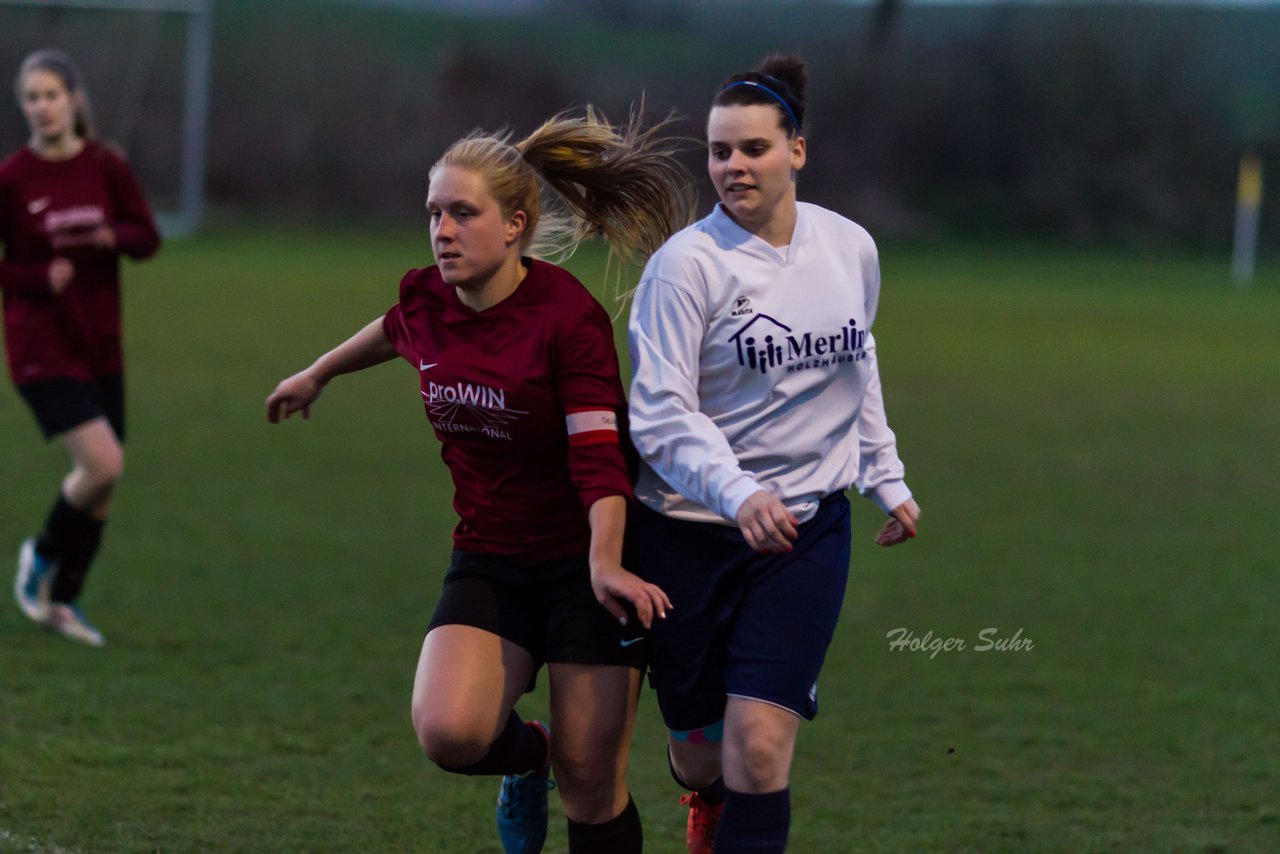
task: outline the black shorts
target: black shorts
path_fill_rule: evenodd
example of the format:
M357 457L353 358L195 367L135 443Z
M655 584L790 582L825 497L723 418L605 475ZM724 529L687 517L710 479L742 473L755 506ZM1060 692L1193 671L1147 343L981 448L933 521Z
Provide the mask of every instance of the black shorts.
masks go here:
M781 554L759 554L747 546L738 527L669 518L640 505L627 518L627 567L664 590L674 604L666 620L656 621L649 633L650 676L665 723L677 738L694 738L723 719L728 695L772 704L809 720L817 714L817 680L836 627L848 577L850 557L850 505L842 493L823 499L814 517L799 526L799 536L792 551Z
M124 382L122 373L90 381L61 377L17 386L17 390L32 410L45 438L49 439L97 418L106 417L118 440L123 443L125 435L124 412Z
M565 663L626 666L642 670L645 665L645 644L634 641L644 633L632 619L625 628L597 601L590 584L590 567L585 557L526 564L500 556L455 550L428 631L440 625L466 625L489 631L527 650L540 668L543 663Z

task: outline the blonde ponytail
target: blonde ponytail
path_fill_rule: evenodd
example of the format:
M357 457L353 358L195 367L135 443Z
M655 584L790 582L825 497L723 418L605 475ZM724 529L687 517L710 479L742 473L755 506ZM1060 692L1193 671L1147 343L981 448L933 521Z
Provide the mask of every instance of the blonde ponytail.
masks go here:
M605 236L615 257L639 266L675 232L692 222L695 202L692 179L675 157L677 149L670 139L659 136L668 121L644 129L635 115L626 126L614 127L589 106L581 118L562 113L544 123L516 146L523 158L558 195L570 217L569 227L556 234L554 229L545 229L544 245L568 256L584 238L596 233Z
M507 213L524 210L528 221L520 249L524 253L559 263L568 259L588 236L601 235L608 239L611 258L639 266L672 234L693 221L696 200L691 177L676 158L677 148L672 139L659 134L670 122L669 118L645 129L634 114L626 127L613 126L588 105L582 117L562 113L548 120L523 140L512 145L509 134L497 136L476 131L453 144L431 169L431 174L446 165L469 169L485 176L490 192ZM611 262L605 273L616 293L619 273ZM538 179L555 193L542 194Z

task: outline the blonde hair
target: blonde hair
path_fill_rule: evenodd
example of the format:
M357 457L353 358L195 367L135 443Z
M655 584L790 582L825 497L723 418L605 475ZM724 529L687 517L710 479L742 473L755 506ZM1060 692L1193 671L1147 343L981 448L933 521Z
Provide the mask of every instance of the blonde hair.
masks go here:
M528 221L520 242L521 253L559 263L568 259L585 239L598 234L608 239L612 258L640 266L672 234L692 222L696 203L691 176L675 157L678 149L673 140L659 135L671 119L644 128L635 113L625 126L614 126L589 105L582 116L561 113L545 122L520 142L512 143L509 134L496 135L475 131L451 145L430 170L431 177L443 166L456 166L483 174L491 194L507 214L523 210ZM555 193L543 194L539 180Z
M22 62L14 84L15 96L21 104L23 79L32 71L46 71L59 77L68 93L77 99L74 122L74 134L85 141L95 139L96 133L89 97L78 68L68 55L56 49L43 49L30 53Z

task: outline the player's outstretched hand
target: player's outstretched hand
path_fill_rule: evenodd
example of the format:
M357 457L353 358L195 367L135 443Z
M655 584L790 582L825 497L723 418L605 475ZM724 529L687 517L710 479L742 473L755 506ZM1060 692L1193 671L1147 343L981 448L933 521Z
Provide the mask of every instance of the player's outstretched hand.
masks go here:
M792 550L792 544L798 537L798 521L777 497L762 490L753 494L744 501L737 513L737 522L748 545L754 550L761 553L782 553Z
M317 399L323 387L307 369L280 382L266 400L267 418L270 423L276 423L300 411L304 419L309 417L311 404Z
M55 258L49 263L47 275L50 291L56 296L60 296L67 289L74 277L75 273L73 262L65 258Z
M628 571L618 564L592 565L591 572L591 582L596 598L621 624L626 625L628 620L627 613L624 603L630 603L644 628L649 630L655 617L665 620L667 611L672 608L672 604L663 590Z
M90 237L92 245L97 248L108 251L116 250L117 244L117 236L115 230L109 225L103 224L94 230Z
M916 522L921 514L921 510L913 499L909 499L891 511L890 517L877 535L875 541L878 545L887 547L899 544L917 535Z

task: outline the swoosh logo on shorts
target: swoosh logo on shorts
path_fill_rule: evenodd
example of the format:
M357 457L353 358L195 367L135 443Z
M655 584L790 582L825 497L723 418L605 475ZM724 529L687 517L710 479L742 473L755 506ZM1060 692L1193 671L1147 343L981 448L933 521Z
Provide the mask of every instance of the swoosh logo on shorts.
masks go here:
M620 645L625 648L644 640L644 636L631 639L627 640L621 640Z

